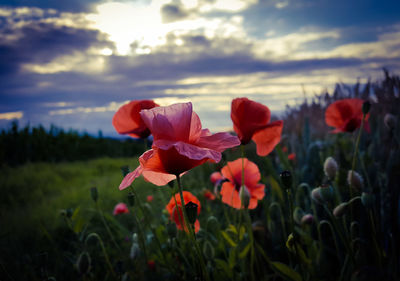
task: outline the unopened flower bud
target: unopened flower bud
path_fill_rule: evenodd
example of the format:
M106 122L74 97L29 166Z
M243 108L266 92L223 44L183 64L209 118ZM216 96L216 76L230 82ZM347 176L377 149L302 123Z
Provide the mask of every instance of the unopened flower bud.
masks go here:
M313 215L309 214L304 215L301 219L301 223L302 225L307 224L312 224L314 220L314 219Z
M294 221L298 224L301 224L301 220L304 215L304 211L301 208L297 207L296 207L293 212L293 217Z
M349 169L347 177L347 181L350 187L352 187L359 191L361 191L363 188L363 179L361 176L361 175L354 171L350 170Z
M123 166L120 167L120 168L123 175L124 178L128 173L129 175L130 171L129 166L125 165Z
M206 240L203 245L203 252L204 256L207 260L211 260L213 259L215 255L215 251L214 248L210 242Z
M133 193L131 192L129 192L127 196L128 198L128 200L129 206L133 207L135 203L135 197Z
M394 115L389 113L387 113L384 118L384 123L386 127L390 130L393 130L395 128L396 124L396 119Z
M363 205L367 208L372 208L374 204L375 198L374 194L363 192L361 196L361 201Z
M185 203L185 208L188 219L188 221L192 226L196 221L197 217L197 213L198 205L190 201L186 205Z
M290 172L291 171L284 170L286 171L283 171L280 175L281 180L283 184L286 189L290 189L292 185L292 176Z
M214 216L210 216L207 220L207 231L214 233L218 231L219 227L219 224L217 218Z
M243 185L240 189L239 194L241 200L242 206L246 209L248 208L250 201L251 196L249 191L247 187Z
M317 203L322 205L323 204L328 201L332 200L333 196L334 196L333 189L331 186L322 186L312 190L311 194L311 198Z
M130 257L133 261L134 260L138 257L140 253L140 249L138 243L134 242L131 247L130 252Z
M91 193L91 197L94 202L97 202L98 198L98 191L96 187L91 187L90 191Z
M85 251L80 254L76 263L76 267L78 271L81 275L84 275L90 272L91 266L91 260L90 256L88 252Z
M338 165L334 158L333 157L329 157L325 160L324 165L324 171L326 176L331 180L335 178L337 170L338 170Z
M320 191L321 188L319 187L314 189L311 191L311 195L312 201L313 199L316 203L320 204L323 204L324 203L324 199L323 201Z
M333 215L336 217L340 217L344 215L347 212L349 204L348 202L344 202L335 207L333 211Z
M368 114L368 111L369 113L371 107L371 103L369 101L365 101L362 106L362 111L364 115Z

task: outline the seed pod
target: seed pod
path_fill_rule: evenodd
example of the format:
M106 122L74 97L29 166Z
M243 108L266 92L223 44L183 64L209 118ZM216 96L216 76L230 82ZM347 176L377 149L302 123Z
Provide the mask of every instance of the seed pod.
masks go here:
M338 165L334 158L333 157L329 157L325 160L324 165L324 172L327 177L331 180L333 180L335 177L338 169Z
M198 205L190 201L186 205L185 203L185 208L189 223L192 225L196 222L197 216Z

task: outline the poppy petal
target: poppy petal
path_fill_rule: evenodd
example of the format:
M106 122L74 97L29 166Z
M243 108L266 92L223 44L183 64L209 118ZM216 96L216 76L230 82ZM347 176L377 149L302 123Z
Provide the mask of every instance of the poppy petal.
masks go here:
M219 162L221 158L221 153L217 151L202 147L189 144L184 142L178 141L178 142L166 140L158 140L154 141L153 146L163 150L168 150L174 147L178 153L190 159L196 160L211 159L217 162Z
M122 181L119 187L120 190L122 190L130 186L135 179L141 175L143 171L143 167L142 166L138 166L135 170L127 174Z
M207 148L217 151L221 152L228 148L231 148L240 145L240 141L237 137L225 132L220 132L222 133L217 133L212 135L200 137L196 143L196 145Z
M231 206L238 209L241 208L241 202L238 191L237 192L234 186L231 182L226 182L224 183L223 184L220 193L222 197L222 202Z
M252 139L256 143L256 147L257 153L260 156L265 156L269 154L275 147L280 141L283 126L283 122L282 120L278 120L269 124L263 129L258 131L254 134Z

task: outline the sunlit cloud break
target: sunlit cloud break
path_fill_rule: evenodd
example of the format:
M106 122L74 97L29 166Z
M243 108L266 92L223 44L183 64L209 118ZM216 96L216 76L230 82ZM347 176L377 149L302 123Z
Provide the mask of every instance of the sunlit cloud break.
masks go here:
M116 102L112 102L107 105L108 106L92 107L83 107L71 108L65 109L53 110L49 112L49 115L64 115L82 113L96 113L111 112L115 112L121 106L127 102L118 103Z
M18 111L16 112L12 112L0 113L0 120L6 120L21 119L23 117L23 113L22 111Z

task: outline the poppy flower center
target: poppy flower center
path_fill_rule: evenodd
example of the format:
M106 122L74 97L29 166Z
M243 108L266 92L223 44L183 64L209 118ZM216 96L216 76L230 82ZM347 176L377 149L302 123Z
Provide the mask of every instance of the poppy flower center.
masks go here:
M344 131L348 132L352 132L354 131L360 126L361 120L356 118L352 118L345 124L344 129Z

